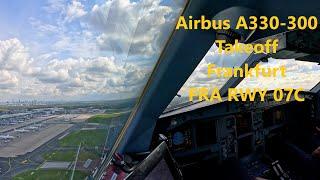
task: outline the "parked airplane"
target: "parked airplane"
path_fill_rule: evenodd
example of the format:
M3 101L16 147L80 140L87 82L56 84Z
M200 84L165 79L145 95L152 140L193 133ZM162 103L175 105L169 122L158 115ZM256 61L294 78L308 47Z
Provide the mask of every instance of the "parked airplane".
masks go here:
M13 131L17 132L22 133L31 132L29 130L25 129L16 129Z
M44 126L41 124L35 124L34 126L40 128Z
M9 134L5 135L0 135L0 139L8 140L9 139L14 139L15 137L14 136L10 136Z
M30 127L26 127L26 129L34 130L38 130L40 128L36 126L28 126Z

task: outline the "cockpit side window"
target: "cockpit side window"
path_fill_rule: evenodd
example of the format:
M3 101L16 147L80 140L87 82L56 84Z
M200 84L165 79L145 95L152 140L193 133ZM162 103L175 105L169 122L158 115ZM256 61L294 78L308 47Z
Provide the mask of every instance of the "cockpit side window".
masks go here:
M73 172L65 167L76 163L74 179L83 179L100 166L101 162L105 160L120 132L137 102L156 64L158 59L174 28L177 20L187 2L186 0L95 0L91 1L81 0L73 0L65 1L57 0L11 1L1 2L0 9L0 116L0 157L9 162L21 162L14 165L6 174L11 175L18 174L12 178L23 179L46 179L47 169L56 165L61 169L52 171L52 179L62 179L58 175L64 174L68 180ZM36 170L31 167L25 172L14 171L27 164L31 164L35 158L40 168ZM35 150L40 147L40 151Z

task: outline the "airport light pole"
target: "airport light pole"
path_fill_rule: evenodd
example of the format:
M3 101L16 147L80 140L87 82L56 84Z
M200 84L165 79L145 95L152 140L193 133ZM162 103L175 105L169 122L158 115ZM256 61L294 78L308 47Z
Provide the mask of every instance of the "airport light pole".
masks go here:
M71 180L73 180L74 176L74 174L77 162L80 150L81 146L81 142L80 142L77 152L77 154L75 160L74 165L70 179Z
M111 122L113 122L111 119L109 126L107 128L107 133L105 142L102 152L102 153L105 158L106 153L105 155L105 149L107 145L110 132L111 128L111 126L113 123Z

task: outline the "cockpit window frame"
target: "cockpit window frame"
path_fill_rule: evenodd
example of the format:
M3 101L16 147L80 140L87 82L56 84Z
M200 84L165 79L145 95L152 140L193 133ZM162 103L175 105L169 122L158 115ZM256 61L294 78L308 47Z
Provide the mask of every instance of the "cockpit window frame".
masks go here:
M164 50L168 47L169 42L171 41L175 31L175 28L172 28L171 32L168 39L166 40L165 44L160 51L161 52L158 58L146 83L143 89L130 114L124 125L122 127L119 134L114 142L110 151L98 169L98 171L96 174L95 179L100 179L102 176L105 169L111 161L112 159L113 154L117 151L121 143L121 141L126 131L130 125L138 110L146 93L148 89L152 83L154 78L156 75L156 71L159 67L163 54ZM184 13L190 2L190 0L183 0L185 1L183 7L182 5L182 9L177 17L181 16ZM176 18L174 25L178 22L178 18Z

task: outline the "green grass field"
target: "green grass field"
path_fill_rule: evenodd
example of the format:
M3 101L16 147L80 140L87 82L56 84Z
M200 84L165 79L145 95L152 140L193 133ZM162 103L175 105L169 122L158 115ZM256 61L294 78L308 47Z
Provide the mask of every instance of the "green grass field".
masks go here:
M43 156L44 159L48 161L74 161L77 153L77 151L75 150L73 151L70 150L66 151L54 151L49 153L45 153ZM93 159L91 160L97 159L100 157L95 153L87 151L81 150L78 159L80 161L85 161L88 159Z
M64 170L31 170L19 174L14 177L13 179L16 180L69 180L71 175L72 171ZM83 180L88 175L84 172L80 171L75 171L74 178L74 179L79 180Z
M129 113L127 112L117 112L115 113L100 114L90 117L87 121L87 122L92 123L107 124L111 123L109 122L111 121L107 121L110 120L112 118L118 117L126 113Z
M107 132L107 130L105 129L99 129L95 130L81 130L71 133L59 141L60 146L64 147L69 146L78 146L80 143L81 141L82 147L89 147L91 148L97 146L102 146L104 145Z

